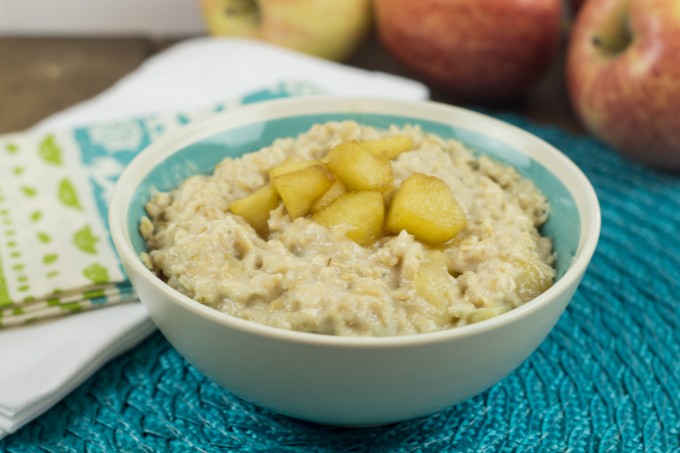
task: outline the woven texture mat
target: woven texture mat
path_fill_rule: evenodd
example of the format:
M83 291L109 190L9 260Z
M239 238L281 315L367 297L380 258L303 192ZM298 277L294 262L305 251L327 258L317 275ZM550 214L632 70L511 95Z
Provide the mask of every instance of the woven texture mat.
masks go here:
M280 416L246 403L215 385L181 358L158 333L137 348L113 361L44 415L0 442L0 448L9 452L28 451L318 451L523 451L621 451L680 452L680 176L666 175L635 165L592 139L571 136L559 130L532 125L514 117L502 117L539 135L566 153L583 169L595 187L601 203L603 222L601 239L589 269L575 297L551 334L530 359L498 384L475 398L428 417L383 427L352 429L324 427Z

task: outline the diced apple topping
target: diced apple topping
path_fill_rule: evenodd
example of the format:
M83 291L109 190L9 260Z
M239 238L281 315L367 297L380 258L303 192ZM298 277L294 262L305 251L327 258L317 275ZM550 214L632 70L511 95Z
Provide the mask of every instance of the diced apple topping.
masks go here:
M445 258L441 252L433 252L421 264L415 276L414 281L416 292L429 303L437 308L443 308L449 298L450 287L451 285L448 281L451 277L448 271Z
M351 229L346 233L347 237L361 245L368 245L378 238L382 231L384 220L384 204L382 194L376 191L362 191L349 193L342 195L325 208L315 214L312 218L323 226L330 227L345 224L350 225Z
M270 181L271 180L278 176L300 170L315 165L321 165L321 162L316 160L309 160L307 161L295 159L288 159L280 165L272 168L269 172Z
M315 164L301 169L277 175L271 180L274 187L283 201L285 207L289 217L295 219L308 214L313 203L327 191L333 185L335 178L333 174L327 169L321 165Z
M541 294L552 286L552 273L547 269L542 269L539 265L522 260L517 260L519 271L515 278L515 282L517 286L518 293L522 302L527 302Z
M386 157L374 155L358 142L352 141L343 143L333 148L329 153L327 166L345 185L349 189L353 191L377 191L384 192L391 188L393 180L392 165Z
M390 160L394 159L404 152L413 149L413 141L410 137L401 135L399 136L394 136L378 140L362 141L360 143L363 147L376 156L381 156Z
M333 148L324 159L306 161L290 159L269 170L270 183L252 194L231 204L230 209L232 213L242 216L260 234L265 234L270 211L282 201L291 220L311 214L318 223L328 227L345 224L351 227L346 236L362 245L368 245L380 237L384 231L395 234L405 230L421 241L433 244L441 244L453 238L465 225L465 216L449 188L441 179L416 172L408 177L396 191L390 191L393 185L392 165L390 160L413 147L413 141L407 136L395 136L380 140L360 142L354 141L343 143ZM386 193L390 208L385 220ZM426 276L424 281L432 280Z
M348 192L343 183L338 179L336 179L332 186L319 198L312 204L310 211L313 214L320 211L329 205L338 198Z
M485 308L480 308L475 311L468 316L467 321L469 323L475 323L490 319L500 315L507 311L507 308L503 307L483 307Z
M271 210L275 209L279 204L280 198L277 192L270 183L245 197L230 203L229 210L236 215L243 217L258 233L263 234L266 232L268 222Z
M466 223L465 214L446 183L439 178L419 173L412 173L401 185L394 196L388 213L385 227L388 232L395 234L405 230L419 240L432 244L442 244L452 239L462 230Z

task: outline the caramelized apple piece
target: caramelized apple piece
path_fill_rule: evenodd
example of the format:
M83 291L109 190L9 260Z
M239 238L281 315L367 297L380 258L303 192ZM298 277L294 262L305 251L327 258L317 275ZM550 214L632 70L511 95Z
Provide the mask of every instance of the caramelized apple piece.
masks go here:
M336 146L329 153L327 166L345 185L349 190L358 191L376 191L385 192L392 186L393 176L391 164L388 159L382 156L375 156L356 141L351 141Z
M445 307L448 303L449 295L451 284L449 283L450 275L447 270L446 259L442 252L435 251L430 253L420 266L414 278L414 284L417 293L432 305L440 309Z
M371 153L377 156L382 156L391 160L399 156L400 154L413 148L413 140L407 136L400 135L377 140L361 141L360 144Z
M305 161L294 158L290 158L285 161L280 165L269 170L269 176L271 181L276 177L284 174L289 173L309 167L315 165L323 165L317 160L311 160Z
M517 260L518 272L515 277L515 282L517 286L518 294L522 302L526 302L538 296L552 286L553 280L552 269L546 264L544 268L539 264L530 262L523 260Z
M346 234L348 238L361 245L368 245L380 236L384 219L384 205L381 193L376 191L365 191L348 193L341 196L325 208L314 215L314 220L327 227L344 224L350 225L351 229Z
M479 322L493 318L507 311L507 308L483 307L485 308L480 308L471 313L467 318L467 322L471 324Z
M283 201L290 219L294 219L308 214L310 210L311 205L333 185L335 178L331 172L320 164L314 164L297 170L280 174L272 179L272 184Z
M401 230L405 230L419 240L432 244L440 244L448 241L457 235L463 228L466 222L464 213L447 184L439 178L419 173L413 173L401 185L394 196L388 213L385 227L388 232L398 234Z
M310 211L313 214L320 211L329 205L338 198L348 192L343 183L338 179L336 179L332 186L319 198L312 204Z
M243 217L258 233L263 234L266 232L270 211L276 208L279 204L280 198L276 191L270 183L243 198L235 201L230 204L229 209L233 214Z

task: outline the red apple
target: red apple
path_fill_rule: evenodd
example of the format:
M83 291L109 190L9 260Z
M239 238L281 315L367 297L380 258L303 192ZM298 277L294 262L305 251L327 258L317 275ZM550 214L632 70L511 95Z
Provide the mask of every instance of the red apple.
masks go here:
M570 10L573 15L576 15L581 7L585 1L586 0L569 0Z
M577 116L591 133L625 154L652 166L675 170L680 169L680 0L588 0L580 10L571 33L567 58L567 80L571 101Z
M494 101L511 99L523 93L534 84L552 62L559 45L562 0L374 0L379 36L386 48L400 61L433 85L462 100L479 101Z

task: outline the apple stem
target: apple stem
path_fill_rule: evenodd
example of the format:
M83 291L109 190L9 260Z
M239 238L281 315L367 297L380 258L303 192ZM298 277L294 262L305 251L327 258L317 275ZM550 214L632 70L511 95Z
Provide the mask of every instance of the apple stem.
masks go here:
M594 35L591 40L592 45L602 51L612 55L618 54L627 48L631 43L633 38L629 22L624 14L620 14L619 16L607 22L599 34Z
M624 50L630 44L631 40L630 35L626 36L622 36L616 37L618 39L608 40L604 40L599 35L593 36L591 41L593 46L602 50L610 54L617 54Z

